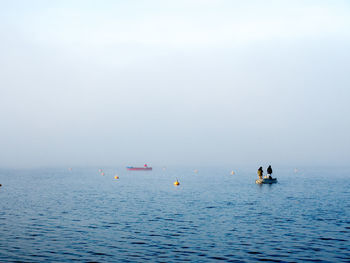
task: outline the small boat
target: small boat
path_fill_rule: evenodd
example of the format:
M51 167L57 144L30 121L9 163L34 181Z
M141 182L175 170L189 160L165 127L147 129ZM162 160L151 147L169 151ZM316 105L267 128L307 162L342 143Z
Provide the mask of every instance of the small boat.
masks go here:
M144 170L148 171L152 170L152 167L148 167L146 163L144 166L145 167L136 167L130 166L126 167L127 170L138 171L146 171Z
M258 184L270 184L277 183L277 178L271 178L273 179L266 178L262 178L264 179L258 179L255 181L257 185Z

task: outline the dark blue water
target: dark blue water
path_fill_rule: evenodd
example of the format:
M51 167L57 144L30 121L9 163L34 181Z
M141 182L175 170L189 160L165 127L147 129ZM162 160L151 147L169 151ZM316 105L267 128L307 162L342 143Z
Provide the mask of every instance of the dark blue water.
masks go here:
M274 169L280 183L272 185L255 185L256 168L236 171L236 175L230 175L230 169L218 168L201 168L196 175L192 169L180 168L155 169L151 172L128 172L123 169L104 169L105 176L100 175L97 168L85 169L75 168L71 171L63 169L0 170L0 226L0 262L66 262L70 261L123 262L181 262L185 261L204 262L222 261L227 262L253 262L257 261L290 262L312 261L329 262L350 262L350 176L347 170L304 169L295 174L292 169ZM181 184L177 187L172 184L177 177ZM119 181L113 178L116 172L120 177Z

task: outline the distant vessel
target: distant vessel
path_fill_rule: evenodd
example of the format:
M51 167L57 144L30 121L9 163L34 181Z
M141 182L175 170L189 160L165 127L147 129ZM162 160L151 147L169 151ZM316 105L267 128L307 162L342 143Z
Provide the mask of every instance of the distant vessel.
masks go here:
M277 178L271 178L273 179L266 178L262 178L264 179L258 179L255 181L257 185L258 184L270 184L277 183Z
M129 166L125 168L128 170L138 170L136 171L141 170L141 171L144 170L149 170L147 171L152 170L152 167L148 167L146 163L144 166L145 167L137 167Z

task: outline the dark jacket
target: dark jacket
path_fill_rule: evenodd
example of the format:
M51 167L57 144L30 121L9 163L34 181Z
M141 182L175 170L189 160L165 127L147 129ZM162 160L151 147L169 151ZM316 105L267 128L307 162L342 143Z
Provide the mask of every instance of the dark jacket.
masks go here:
M270 165L267 169L267 174L272 174L273 170L272 172L272 169Z

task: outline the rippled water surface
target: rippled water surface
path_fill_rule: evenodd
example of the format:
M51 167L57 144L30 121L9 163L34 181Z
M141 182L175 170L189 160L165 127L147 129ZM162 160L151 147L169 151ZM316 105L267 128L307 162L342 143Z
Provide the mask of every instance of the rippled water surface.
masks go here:
M128 172L123 168L107 168L103 177L95 168L73 168L73 170L61 169L0 170L0 228L0 262L18 261L25 262L66 262L74 260L86 262L174 262L178 261L211 262L217 261L232 262L266 261L283 262L317 261L324 262L350 262L350 176L345 169L333 170L305 169L294 174L293 169L275 169L279 182L273 185L255 185L256 168L237 171L235 175L230 175L231 169L217 168L198 168L198 173L194 173L192 169L180 168L155 169L151 172ZM181 186L172 185L177 177ZM115 173L119 174L120 180L114 179Z

